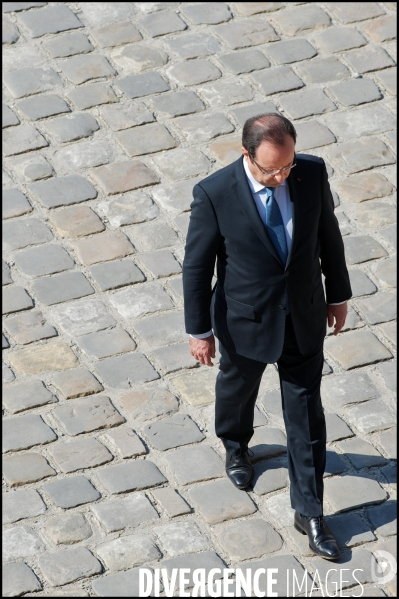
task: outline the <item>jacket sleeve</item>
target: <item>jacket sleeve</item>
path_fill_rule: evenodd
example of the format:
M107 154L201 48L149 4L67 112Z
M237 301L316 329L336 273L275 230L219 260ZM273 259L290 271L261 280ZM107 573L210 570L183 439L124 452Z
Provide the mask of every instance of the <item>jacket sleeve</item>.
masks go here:
M186 332L192 334L199 334L207 332L212 328L210 314L210 309L212 294L212 281L217 253L222 239L214 209L208 195L198 183L194 188L193 193L194 200L191 205L191 216L187 236L183 266L183 276L184 308Z
M323 160L322 167L322 207L319 224L320 256L321 268L325 278L326 300L328 304L344 302L349 299L352 295L348 271L346 266L344 248L343 242L337 219L334 213L334 203L328 179L327 171Z

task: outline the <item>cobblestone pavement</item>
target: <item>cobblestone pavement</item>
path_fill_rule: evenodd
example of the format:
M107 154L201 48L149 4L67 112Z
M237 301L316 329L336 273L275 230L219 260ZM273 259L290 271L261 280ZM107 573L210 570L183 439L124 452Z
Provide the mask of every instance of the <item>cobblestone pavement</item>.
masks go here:
M352 569L365 589L363 596L396 596L396 579L380 584L373 581L377 549L396 554L395 402L396 342L396 208L395 188L396 2L143 3L3 2L4 243L3 296L4 461L3 466L4 596L137 596L139 566L162 568L278 567L281 597L287 568L325 582L328 568L348 569L330 583L353 597L360 592ZM190 357L183 321L181 270L193 183L239 156L241 127L247 117L265 111L278 111L294 121L298 134L298 150L322 156L327 162L354 291L345 332L327 338L322 390L328 428L328 455L325 485L325 512L343 550L338 567L315 557L294 528L288 488L285 438L276 368L268 366L257 405L253 446L256 473L252 490L239 493L224 476L223 451L213 430L215 368L201 367Z

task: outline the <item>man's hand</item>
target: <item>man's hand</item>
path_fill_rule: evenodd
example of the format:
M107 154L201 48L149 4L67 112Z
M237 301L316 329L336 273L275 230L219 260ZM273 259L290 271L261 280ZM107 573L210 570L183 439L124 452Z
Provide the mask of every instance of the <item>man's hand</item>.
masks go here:
M189 343L190 345L190 351L191 355L201 363L210 366L214 366L210 358L215 358L215 339L213 333L210 336L204 339L198 339L190 337Z
M328 327L332 327L335 320L334 333L332 334L336 335L340 332L343 327L344 326L348 310L348 305L346 301L342 304L336 305L328 305L328 309L327 316Z

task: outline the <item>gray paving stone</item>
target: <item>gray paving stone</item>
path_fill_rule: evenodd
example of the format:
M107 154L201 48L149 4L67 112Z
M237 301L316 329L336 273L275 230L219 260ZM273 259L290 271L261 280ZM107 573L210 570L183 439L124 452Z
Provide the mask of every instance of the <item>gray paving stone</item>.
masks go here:
M394 295L388 293L380 292L371 297L355 301L363 314L367 322L372 325L396 319L397 314L396 307L396 299Z
M327 522L328 526L335 537L336 537L339 547L352 547L367 542L375 540L375 537L370 528L358 514L342 514L337 516L328 517Z
M384 323L379 327L382 332L385 336L392 344L396 346L397 342L397 325L396 321L389 321L391 322Z
M56 545L65 544L69 545L89 538L93 533L91 528L84 515L79 512L74 513L68 513L51 517L45 524L45 530L46 534Z
M213 108L225 110L225 106L252 100L254 94L252 88L248 84L248 83L236 78L224 78L213 83L198 87L197 90L206 100L209 105Z
M86 477L82 476L73 476L68 478L58 480L54 482L44 484L42 488L49 496L56 506L66 509L94 501L100 498L100 494Z
M284 7L284 4L280 2L234 2L234 6L239 13L245 16L251 16L255 14L273 12L280 9ZM291 3L294 4L302 4L300 3Z
M395 258L391 257L377 263L374 273L382 284L383 287L395 287L396 289L397 283L396 262Z
M2 107L2 128L3 128L11 126L18 125L20 122L19 118L16 115L7 105L3 104Z
M52 378L52 384L58 389L59 389L66 399L69 399L84 396L104 390L102 386L90 372L84 368L78 368L76 369L69 369L68 372L56 372Z
M335 183L335 185L346 200L357 203L376 198L380 198L391 194L394 189L392 185L382 174L371 171L349 176L342 180Z
M198 142L204 142L224 134L234 132L234 127L224 114L220 113L215 113L213 114L204 116L202 115L196 115L184 116L174 119L173 123L183 135L186 139L188 143Z
M3 565L3 585L2 592L4 597L20 596L29 592L40 591L42 586L35 574L24 562L14 562ZM24 4L22 3L12 3L15 4Z
M268 112L278 113L278 111L271 102L264 103L262 102L258 102L253 104L245 106L241 106L230 110L230 114L234 115L234 117L237 121L240 127L243 127L246 120L254 116Z
M126 236L120 231L109 231L75 241L71 241L70 244L76 253L77 257L84 266L89 266L95 263L107 261L122 258L130 254L134 253L134 248L131 244Z
M131 42L136 42L141 40L142 36L133 24L129 22L123 22L119 23L114 23L101 28L92 30L91 33L98 45L102 48L112 47Z
M53 586L60 586L101 573L102 569L101 564L86 547L74 547L76 548L55 552L57 553L46 554L40 557L38 564L46 580Z
M311 90L305 90L291 94L287 94L280 99L280 103L283 109L287 112L290 117L295 119L313 115L316 114L322 114L336 109L335 105L324 93L321 89L313 89Z
M3 67L5 72L9 72L15 70L25 68L28 63L33 70L33 68L42 66L45 62L45 56L36 45L22 43L17 46L9 46L5 45L3 48Z
M132 462L107 467L96 471L96 474L100 482L105 488L109 492L113 494L144 489L161 484L167 481L167 480L151 460L137 460Z
M65 177L59 177L43 181L32 183L28 186L29 190L33 193L46 208L53 208L77 203L97 197L97 191L87 180L79 175L70 175Z
M49 121L44 125L45 130L52 138L55 142L62 143L73 141L89 136L99 129L99 126L96 120L91 115L83 113L79 114L75 114L68 116L56 118Z
M362 263L371 260L384 257L388 255L385 249L372 237L367 235L361 236L351 236L344 238L345 253L347 262L350 265Z
M333 27L333 26L321 32L316 34L313 38L316 45L321 48L322 51L329 53L339 52L363 46L367 44L367 41L361 33L354 27Z
M169 279L168 284L169 287L173 290L174 294L176 294L179 299L183 300L183 291L182 278L180 277L181 278Z
M51 305L93 294L95 291L86 278L81 272L72 272L53 276L40 278L31 285L35 294L44 305Z
M40 244L53 239L53 236L49 228L38 218L27 218L10 221L3 224L3 240L12 251L18 249L24 248L31 245Z
M39 7L43 6L47 4L47 2L4 2L2 8L5 13L22 11L33 7Z
M7 339L4 335L3 333L2 336L2 349L6 349L10 346Z
M158 560L161 554L157 547L147 535L143 534L138 534L134 535L126 535L122 536L117 539L101 544L96 547L96 551L110 570L120 570Z
M365 295L370 295L376 292L377 288L364 272L359 270L351 269L349 271L350 282L352 290L352 297L355 298Z
M338 58L332 56L319 59L317 59L297 65L297 69L300 76L302 78L308 83L323 83L331 81L334 81L346 78L350 76L350 72L348 69Z
M225 472L224 464L218 454L208 445L200 444L202 445L183 448L166 454L165 458L168 465L173 474L180 485L186 485L192 483L224 476Z
M108 311L102 301L98 298L89 298L74 301L64 306L57 306L52 309L52 314L56 323L64 332L73 337L90 333L113 326L117 324L115 320Z
M221 76L220 70L210 62L204 59L195 59L190 61L176 63L167 69L166 73L168 77L178 84L182 86L199 84L217 79Z
M33 307L33 301L24 288L14 285L5 288L2 293L2 299L3 303L2 308L2 313L5 314L16 312L23 310L29 309Z
M73 267L74 262L67 252L61 246L54 244L45 244L38 247L24 250L15 255L15 262L21 271L28 276L34 277L56 273Z
M177 312L170 312L165 314L161 314L144 318L134 323L134 329L146 343L153 347L184 341L187 341L187 334L185 333L183 313L181 310Z
M175 396L167 390L163 388L152 387L145 389L140 389L132 390L124 394L119 398L118 403L122 408L122 413L126 414L129 421L136 422L144 422L171 415L178 411L179 405Z
M384 364L379 365L378 369L384 378L385 384L389 389L396 392L397 378L397 372L396 370L397 366L396 362L392 361Z
M379 43L394 39L396 39L396 35L397 27L396 20L394 16L388 15L390 16L385 16L367 23L362 27L363 30L374 42Z
M152 494L165 511L170 518L186 514L191 512L191 508L181 496L173 489L167 487L163 488L152 490Z
M187 91L179 91L173 92L152 98L151 103L155 110L164 116L169 117L179 116L203 110L205 107L203 103L194 92L186 90Z
M137 156L169 149L178 145L176 141L166 128L165 126L158 123L153 123L115 133L115 137L129 157ZM192 117L180 117L183 118L194 118Z
M139 161L125 161L99 167L91 171L91 175L100 186L104 189L106 193L112 194L121 193L160 182L157 175L143 163Z
M113 131L124 129L154 121L155 118L151 111L142 102L138 101L137 102L126 105L107 106L99 109L102 118Z
M174 181L188 177L193 177L197 175L204 174L210 169L211 162L201 151L196 148L178 148L154 157L154 162L162 173L168 178Z
M345 3L336 3L330 5L330 10L339 21L346 24L369 19L382 15L385 12L375 2L359 3L358 6L350 5L344 2Z
M36 490L28 490L24 489L6 493L3 494L3 524L7 524L15 522L19 520L36 516L43 514L48 510L40 495Z
M11 283L14 281L13 280L11 276L11 271L9 266L3 259L2 261L2 285L6 285Z
M127 97L131 99L150 95L156 93L168 91L170 88L167 82L163 79L159 73L150 71L151 72L142 73L125 77L116 81L117 86Z
M55 433L42 419L40 415L29 415L19 416L15 418L7 418L3 419L3 452L18 451L24 449L28 449L36 445L40 445L50 443L58 438Z
M179 3L175 2L139 2L135 4L136 6L141 13L146 14L156 12L162 10L166 8L175 8L179 6Z
M136 344L127 332L123 328L117 327L113 329L97 332L82 336L78 340L79 347L90 357L101 358L132 351L136 348Z
M206 24L210 25L217 24L228 21L232 18L232 16L228 6L221 2L214 2L210 3L197 3L193 5L182 7L181 11L184 17L187 17L193 25Z
M211 525L231 519L249 515L256 511L256 507L247 494L236 489L229 480L223 479L204 484L194 487L189 490L189 496L193 504L207 523ZM219 498L215 503L215 496Z
M107 199L107 201L101 202L98 206L99 211L106 216L112 227L118 228L122 225L141 223L155 218L159 215L159 210L148 195L144 193L138 192L123 196L119 196L112 200Z
M55 341L46 344L42 344L27 348L16 350L8 354L8 358L13 368L18 372L25 374L39 374L43 372L49 372L53 370L64 370L78 366L78 360L76 356L67 344L62 341Z
M140 576L141 568L132 568L134 569L127 570L98 578L93 582L92 587L96 594L99 596L107 597L112 596L139 596L140 590ZM154 570L148 569L152 572Z
M164 10L162 12L150 14L138 20L140 24L151 37L155 37L184 30L188 27L184 22L174 11Z
M333 413L327 413L325 414L327 433L327 442L331 442L348 437L352 437L354 434L350 429L346 423L337 414Z
M369 505L381 503L386 500L387 496L386 491L371 477L362 472L362 476L349 474L339 477L327 478L324 483L325 491L325 497L335 512L341 512L350 510Z
M393 60L385 50L380 46L372 46L370 43L367 47L357 50L351 50L344 54L345 58L353 70L361 74L370 72L389 67L395 64Z
M337 100L346 107L358 105L380 99L382 95L379 89L371 79L355 79L342 82L330 87L329 89L334 95Z
M24 68L14 70L5 74L3 80L7 88L14 98L21 98L33 94L49 91L63 86L62 80L54 70L48 67L43 67L39 68Z
M73 402L56 407L52 413L57 420L68 435L72 436L122 424L125 420L117 411L108 397L95 395L97 396L79 399Z
M392 69L389 69L376 73L378 80L387 91L391 94L395 96L397 95L397 75L396 68Z
M23 154L13 159L13 168L28 182L46 178L55 174L52 167L45 158L45 157L39 154L38 155L32 154Z
M130 428L119 427L104 435L107 439L116 450L119 455L124 458L136 457L140 455L144 455L148 452L137 434Z
M133 6L122 2L111 3L95 2L90 3L86 3L82 5L82 10L86 20L91 27L97 27L110 24L110 23L122 21L131 21L131 20L135 13Z
M280 529L283 527L289 526L293 524L294 516L294 511L291 506L290 493L287 491L267 498L264 504L275 522L275 528Z
M329 26L331 22L330 18L327 13L318 6L308 6L301 6L288 11L277 12L271 16L271 20L275 22L285 35L293 36L308 31L323 29Z
M253 491L258 495L263 495L287 487L289 482L288 475L288 471L286 467L282 467L279 462L272 463L268 462L259 462L254 465L254 474L252 482Z
M251 461L254 462L276 456L287 452L286 442L286 438L283 432L280 429L266 426L264 427L257 427L251 440L251 444L250 448L253 453L251 457Z
M169 49L180 59L190 59L205 56L212 56L219 53L222 49L222 47L215 37L208 35L204 32L199 33L193 33L166 40L166 43Z
M144 493L133 493L122 499L109 499L105 502L95 504L91 506L91 509L108 534L109 533L140 525L157 519L158 515L155 509L147 498Z
M92 54L93 55L86 55L69 58L59 64L63 73L72 84L77 85L87 82L92 79L96 79L102 77L109 77L117 74L116 72L104 56Z
M174 184L170 186L166 185L157 186L153 189L152 194L154 198L161 207L168 212L176 213L185 212L190 210L190 206L193 200L192 195L193 186L199 181L199 178L192 178L194 179L185 180Z
M376 564L371 553L365 549L361 548L355 548L352 552L343 554L336 563L335 572L325 575L329 567L322 558L314 558L312 561L312 568L317 569L321 580L325 580L326 593L334 592L339 588L341 594L343 589L353 584L354 581L350 573L356 573L355 578L362 586L352 587L353 592L363 587L365 583L373 581L374 574L370 573L376 568Z
M93 438L85 438L80 440L55 444L50 450L50 454L57 465L62 472L67 473L73 472L82 469L95 467L111 461L113 457L106 447Z
M352 439L346 439L337 443L337 448L349 458L353 465L358 469L375 466L380 466L386 464L386 459L376 450L374 446L362 439L356 437Z
M90 208L86 206L74 206L52 212L49 216L50 221L56 229L58 234L63 237L78 237L100 232L105 229L104 225L95 212Z
M16 26L11 22L3 18L2 25L2 44L13 44L19 40L20 34Z
M397 243L397 229L396 225L394 225L386 228L379 232L380 236L382 237L385 242L392 246L396 251Z
M138 224L128 230L128 236L136 248L141 252L151 251L176 245L179 241L179 239L176 233L170 226L158 219L157 221Z
M53 58L63 58L78 54L87 53L92 51L93 47L86 35L78 32L56 37L45 41L44 41L42 45Z
M248 18L244 20L238 20L232 23L223 24L216 27L215 31L230 48L235 49L262 44L280 39L280 37L267 21L263 21L257 18Z
M260 557L265 554L269 554L280 549L283 543L282 539L272 526L264 520L260 518L251 518L253 519L234 522L216 533L221 544L232 560L250 559Z
M95 83L73 89L69 92L68 97L73 103L78 110L86 109L103 104L113 103L118 101L117 97L112 89L109 85L102 83Z
M388 501L376 507L371 507L367 509L367 516L372 524L374 530L378 536L389 536L397 533L397 508L396 501Z
M168 557L175 557L181 555L209 550L211 545L194 522L189 521L181 522L170 523L156 528L155 531L156 536L159 541L164 553Z
M21 125L15 129L7 129L3 134L3 154L6 156L11 156L38 149L45 147L49 145L45 138L41 135L37 129L30 125Z
M138 258L141 264L152 274L154 278L158 278L180 273L181 272L181 268L171 252L167 250L162 250L160 251L152 252L140 255Z
M2 213L3 219L19 216L31 212L32 208L25 195L21 191L16 188L11 189L3 190L2 205Z
M258 50L244 50L219 56L218 59L226 69L235 75L251 72L257 70L264 69L270 66L270 63L263 53Z
M390 351L369 331L356 331L346 333L341 336L328 338L325 343L326 350L345 370L374 363L383 360L389 359L392 355Z
M146 436L153 447L162 451L180 446L198 442L205 438L194 421L187 414L177 414L169 418L160 420L157 422L146 425L143 431Z
M4 384L6 384L12 382L15 378L15 376L11 369L3 363L2 366L2 380Z
M312 58L318 53L313 46L305 39L297 39L295 40L287 40L268 45L265 49L268 56L272 59L274 63L278 65L291 63ZM309 66L313 65L314 61L312 61ZM303 67L303 65L298 65L298 67Z
M16 103L17 108L24 116L30 120L36 120L63 113L70 112L70 109L65 101L59 96L55 94L48 94L46 95L39 95L29 98L23 99Z
M49 476L53 476L56 474L55 470L51 467L42 455L32 452L27 452L22 454L4 458L3 463L3 473L6 483L11 487L19 486L25 484L39 481Z
M56 398L54 396L44 385L42 381L33 379L35 380L18 383L3 390L3 403L7 410L12 414L18 413L27 409L56 402Z
M218 555L213 551L207 551L197 554L192 554L181 556L175 558L165 559L160 562L161 567L167 569L169 579L171 578L171 574L174 569L182 570L187 569L187 575L188 581L185 585L186 590L194 585L193 576L193 571L198 568L204 571L205 579L208 577L210 572L212 571L214 581L222 577L222 572L224 567L224 563Z
M89 270L91 275L102 292L103 291L113 289L144 281L145 277L132 261L128 260L117 260L107 263L93 265Z
M381 400L376 399L351 406L346 409L346 417L361 433L366 434L389 428L393 422L393 415L391 412Z
M173 379L173 384L176 388L184 401L191 405L200 405L212 403L215 401L215 385L217 373L216 369L212 368L196 370L189 373L184 374Z
M350 112L350 116L348 119L348 113L339 113L335 115L331 115L327 117L326 121L331 130L343 139L381 133L395 128L395 120L390 112L382 106L374 104L370 106L366 106Z
M332 132L326 127L317 121L315 120L294 124L297 132L297 137L296 151L302 151L334 143L336 139Z
M49 33L57 33L68 30L83 27L83 25L72 11L65 5L53 6L34 11L25 12L18 17L20 21L27 30L32 38L37 38Z
M271 415L280 419L283 419L281 393L280 388L272 391L268 392L263 396L260 396L260 402L263 407L267 413ZM277 386L280 384L277 382Z
M255 83L259 85L260 91L266 95L273 94L279 92L288 91L301 88L305 85L298 76L293 71L290 67L283 66L281 67L276 67L261 71L252 75L251 78Z
M166 53L156 48L146 45L131 44L122 48L117 48L111 52L111 57L114 63L123 70L125 74L139 73L162 66L168 61L168 57Z
M110 357L96 363L96 370L106 385L113 388L128 389L132 384L151 381L159 378L159 375L152 365L142 353L137 353L133 354L129 353L123 355Z

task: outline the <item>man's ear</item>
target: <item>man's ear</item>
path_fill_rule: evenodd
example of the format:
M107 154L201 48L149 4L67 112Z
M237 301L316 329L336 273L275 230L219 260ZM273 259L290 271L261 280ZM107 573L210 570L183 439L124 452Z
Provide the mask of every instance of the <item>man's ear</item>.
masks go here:
M241 147L242 153L246 159L247 157L248 159L248 152L244 146Z

